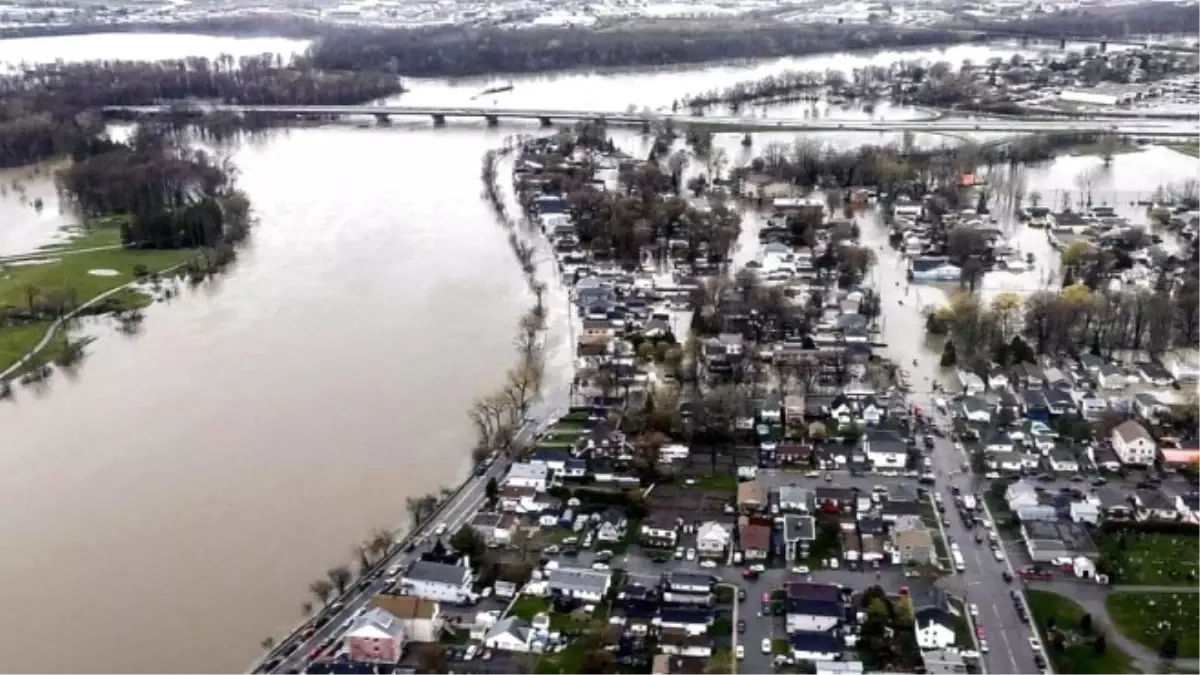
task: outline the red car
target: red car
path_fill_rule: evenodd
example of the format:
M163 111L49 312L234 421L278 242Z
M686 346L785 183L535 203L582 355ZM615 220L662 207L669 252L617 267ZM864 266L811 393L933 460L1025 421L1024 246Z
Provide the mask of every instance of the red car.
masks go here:
M759 577L759 573L752 569L746 568L743 572L743 578L750 580L754 580Z
M1040 580L1045 581L1052 580L1053 576L1049 571L1038 568L1030 567L1025 567L1020 570L1020 574L1023 579L1031 580Z
M978 626L976 628L976 637L980 639L985 639L986 635L984 629Z

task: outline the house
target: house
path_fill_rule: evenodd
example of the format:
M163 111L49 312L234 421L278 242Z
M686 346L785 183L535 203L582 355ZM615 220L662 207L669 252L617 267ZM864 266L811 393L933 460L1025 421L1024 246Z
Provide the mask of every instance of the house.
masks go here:
M876 430L870 429L863 436L863 449L871 466L876 469L899 469L906 467L908 456L908 449L905 441L895 431Z
M1142 392L1134 395L1132 408L1135 415L1140 418L1149 422L1155 423L1161 415L1169 411L1169 407L1164 405L1154 394Z
M954 617L946 610L939 607L927 606L919 609L915 612L916 633L917 643L922 650L942 649L955 643L956 637Z
M1200 493L1192 492L1181 495L1176 495L1175 502L1175 506L1176 510L1185 521L1196 524L1200 513Z
M1158 490L1150 490L1143 489L1135 491L1133 499L1136 506L1136 520L1175 520L1180 516L1172 500Z
M532 488L539 492L546 491L549 474L549 469L545 464L523 462L512 465L501 484L502 486L523 487Z
M1009 485L1005 491L1005 499L1011 511L1016 511L1023 507L1030 507L1039 505L1039 498L1036 488L1028 482L1023 480L1020 480Z
M711 592L713 581L711 576L695 573L673 572L664 576L664 587L669 592L684 594L707 594Z
M830 631L839 624L844 615L840 587L834 585L803 582L790 582L785 584L787 607L786 627L789 634L804 631Z
M706 658L712 655L712 638L705 634L694 635L678 629L666 629L661 632L658 640L659 650L664 654L698 658Z
M1110 390L1119 390L1125 388L1127 383L1127 379L1121 371L1111 364L1105 363L1099 369L1095 376L1096 382L1101 389Z
M966 396L959 402L962 417L968 421L986 424L991 422L992 414L991 409L987 402L976 396Z
M1016 452L1000 452L989 455L986 460L987 466L993 470L1011 472L1019 472L1026 468L1031 469L1036 468L1040 462L1037 456L1026 453Z
M809 553L809 548L815 539L815 519L811 516L786 515L784 519L784 527L783 536L786 548L786 557L789 563L798 558L807 557Z
M385 594L380 594L373 597L371 601L372 606L383 610L394 616L403 629L404 640L409 643L433 643L439 640L443 624L439 602L411 596L401 596Z
M345 632L344 639L349 659L353 662L395 665L399 660L403 651L404 639L404 631L401 622L385 610L376 607L358 617Z
M640 534L642 543L648 546L657 547L674 547L678 539L678 524L676 516L662 511L653 511L642 521Z
M1045 380L1043 372L1034 364L1026 362L1022 362L1013 367L1013 383L1031 390L1038 390L1043 388Z
M531 464L542 464L555 474L560 474L564 472L566 467L567 462L571 460L571 454L567 449L552 448L537 449L528 462Z
M894 557L900 563L911 563L924 564L934 562L936 551L932 534L928 529L914 529L904 531L894 530L891 534Z
M547 578L548 586L551 592L570 598L591 602L599 602L609 590L612 576L607 572L581 568L560 567L550 571Z
M1089 501L1095 504L1105 519L1119 521L1133 519L1134 510L1126 495L1113 488L1103 487L1095 490Z
M443 602L462 604L470 602L474 596L472 589L473 575L465 556L456 564L424 560L419 560L412 564L400 581L400 586L411 596Z
M1138 374L1143 381L1149 384L1160 387L1167 387L1174 383L1174 379L1169 371L1160 364L1153 362L1143 362L1138 365Z
M1123 464L1144 465L1153 465L1157 455L1157 445L1154 440L1142 425L1133 420L1126 420L1114 428L1111 433L1111 446Z
M846 509L852 506L854 502L855 494L849 487L818 486L814 491L814 502L818 507L839 510Z
M740 548L746 560L759 560L767 558L770 552L771 526L753 521L743 515L739 520L739 532Z
M663 629L670 629L681 630L691 635L698 635L707 633L713 622L713 611L709 608L703 608L676 606L667 605L660 608L658 615L653 619L653 623Z
M1015 445L1013 439L1010 435L998 429L993 429L986 439L982 442L984 451L986 454L1015 452Z
M812 511L814 504L813 492L807 488L790 485L779 486L778 493L778 503L780 511L794 513L807 513Z
M1169 353L1163 357L1163 366L1177 382L1193 384L1200 379L1200 361L1197 357L1195 348L1187 350L1177 350L1177 353Z
M1051 469L1057 473L1078 473L1080 469L1076 456L1071 451L1064 449L1055 449L1050 452L1048 458Z
M530 652L534 631L530 623L518 617L511 616L498 620L487 632L483 640L484 646L490 649L514 652Z
M797 631L787 636L793 659L813 662L826 661L833 661L841 657L841 645L837 637L828 632L810 631Z
M599 523L596 532L596 539L602 542L614 543L622 540L624 536L627 524L627 520L624 514L621 510L614 508L609 508L599 516Z
M727 552L731 537L731 529L715 521L706 521L697 528L696 535L696 549L700 555L709 556L720 556Z
M987 383L989 388L994 391L1003 390L1008 388L1010 384L1009 376L1000 366L994 365L989 370L987 376Z
M1072 501L1069 507L1069 513L1072 521L1077 523L1093 525L1097 525L1100 520L1100 512L1098 506L1088 501Z
M737 493L737 501L739 508L745 511L756 511L761 509L766 501L763 488L757 480L743 482L738 484Z

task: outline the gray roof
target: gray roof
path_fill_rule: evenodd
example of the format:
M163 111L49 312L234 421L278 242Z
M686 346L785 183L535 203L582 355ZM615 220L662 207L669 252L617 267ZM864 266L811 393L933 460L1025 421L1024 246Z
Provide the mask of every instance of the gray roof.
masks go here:
M414 563L405 576L407 580L447 584L461 586L467 582L470 569L461 566L429 561L419 561Z
M811 541L815 539L815 522L813 516L800 516L790 515L785 517L784 528L784 537L786 541Z
M548 578L549 585L553 589L570 589L587 592L598 593L603 593L606 589L611 576L606 572L595 571L581 568L559 568L551 571Z
M517 638L521 642L528 643L532 629L531 625L523 619L509 616L500 620L489 629L485 637L485 641L504 634L510 634Z
M345 633L349 635L365 628L372 628L383 632L394 638L403 638L403 625L400 620L382 608L375 608L358 617Z

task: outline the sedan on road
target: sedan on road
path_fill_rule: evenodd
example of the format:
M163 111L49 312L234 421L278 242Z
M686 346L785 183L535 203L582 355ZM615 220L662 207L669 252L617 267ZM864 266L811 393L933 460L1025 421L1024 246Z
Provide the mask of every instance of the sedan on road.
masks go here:
M770 638L763 638L761 645L761 650L763 654L770 654L772 651L772 644Z

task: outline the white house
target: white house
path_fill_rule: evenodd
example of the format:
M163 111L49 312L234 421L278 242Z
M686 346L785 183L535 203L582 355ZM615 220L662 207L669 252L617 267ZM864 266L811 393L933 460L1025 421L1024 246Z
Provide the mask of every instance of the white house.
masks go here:
M546 490L549 473L548 467L541 463L523 463L512 464L501 485L507 486L532 488L540 492Z
M489 629L484 638L484 644L486 648L517 652L529 652L532 641L534 631L529 623L519 617L507 617L498 621Z
M668 629L662 631L659 637L659 650L664 654L700 658L706 658L712 655L712 638L707 635L694 635L678 629Z
M1056 449L1049 452L1049 462L1052 469L1058 473L1079 473L1079 468L1078 461L1073 453L1064 449Z
M608 572L596 571L590 569L561 567L550 571L548 578L548 584L551 591L569 597L585 601L596 602L600 601L608 591L612 579Z
M1086 501L1072 501L1069 508L1072 522L1095 525L1099 523L1100 517L1099 508L1093 503Z
M929 650L942 649L954 644L956 638L954 617L947 611L937 607L929 606L917 610L915 614L916 630L916 637L918 645L922 650Z
M1005 495L1006 502L1008 503L1010 510L1015 511L1021 508L1037 506L1039 502L1038 494L1034 486L1023 480L1011 484L1006 488Z
M696 548L700 555L722 555L727 551L731 538L731 532L729 528L715 521L706 521L699 526L696 533Z
M975 396L968 396L963 398L960 403L961 413L966 420L971 422L986 423L991 422L992 414L990 407L984 400Z
M840 588L834 585L803 582L786 583L787 604L786 627L789 634L806 631L824 632L831 630L839 624L844 617L844 612Z
M1177 350L1178 353L1169 353L1163 357L1163 365L1175 380L1182 383L1194 383L1200 379L1200 360L1195 349L1189 350Z
M908 451L907 446L902 438L893 432L869 431L863 435L863 449L870 464L875 468L887 468L898 469L903 468L907 465Z
M1157 453L1157 445L1154 440L1142 425L1133 420L1127 420L1114 428L1111 433L1111 444L1114 451L1123 464L1150 465L1154 463Z
M473 576L465 555L459 564L452 564L422 560L415 562L400 581L400 585L409 595L420 598L460 604L468 603L473 599L472 586Z

